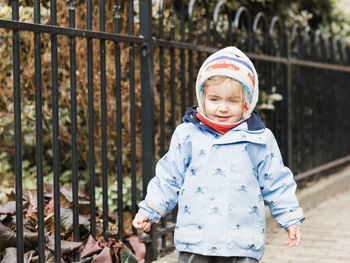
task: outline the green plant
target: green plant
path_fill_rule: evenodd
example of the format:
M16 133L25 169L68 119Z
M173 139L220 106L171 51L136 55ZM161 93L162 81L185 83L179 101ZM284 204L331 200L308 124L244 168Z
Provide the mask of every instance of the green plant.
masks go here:
M265 91L260 91L260 98L258 106L257 104L257 109L261 111L266 110L275 110L275 102L278 102L283 100L283 96L281 94L277 93L271 93L269 94Z
M123 185L122 183L123 191L123 199L124 207L126 210L130 210L132 206L132 182L131 177L127 176L126 175L123 179ZM113 183L108 186L108 203L109 211L113 212L117 211L118 207L118 183L117 181L113 181ZM101 211L102 209L102 203L103 199L102 192L102 187L96 187L95 190L96 205ZM136 200L141 200L142 197L141 178L139 175L136 184L136 188L137 186L136 193L137 193Z

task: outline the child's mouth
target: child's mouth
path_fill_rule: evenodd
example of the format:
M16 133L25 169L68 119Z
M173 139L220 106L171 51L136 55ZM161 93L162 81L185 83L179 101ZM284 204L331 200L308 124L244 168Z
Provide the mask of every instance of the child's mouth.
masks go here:
M215 117L219 120L224 121L230 118L229 116L217 116Z

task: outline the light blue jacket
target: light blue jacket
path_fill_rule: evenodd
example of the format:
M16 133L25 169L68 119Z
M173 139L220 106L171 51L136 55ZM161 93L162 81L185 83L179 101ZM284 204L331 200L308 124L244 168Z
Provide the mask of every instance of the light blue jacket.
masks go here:
M277 143L271 131L264 127L257 130L248 130L248 121L241 124L223 135L217 133L201 123L195 118L178 126L173 134L169 150L159 162L156 167L156 175L149 183L145 200L139 204L139 212L145 215L153 222L170 212L178 202L178 212L174 240L176 250L206 255L251 257L260 260L264 252L265 240L265 209L264 202L269 205L271 214L283 229L293 224L300 224L304 218L303 212L299 205L295 194L296 186L292 173L283 163Z

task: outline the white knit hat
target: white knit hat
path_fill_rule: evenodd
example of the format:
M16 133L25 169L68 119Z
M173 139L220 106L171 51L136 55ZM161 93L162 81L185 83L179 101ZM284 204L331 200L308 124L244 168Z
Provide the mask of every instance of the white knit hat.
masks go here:
M246 101L248 110L244 115L243 120L248 119L253 111L257 103L259 90L258 87L258 77L254 66L250 59L240 50L234 46L230 46L220 50L209 56L202 65L198 73L196 84L196 91L197 99L200 111L203 112L202 104L203 86L204 82L211 77L216 76L223 76L232 78L240 82L245 90L247 101Z

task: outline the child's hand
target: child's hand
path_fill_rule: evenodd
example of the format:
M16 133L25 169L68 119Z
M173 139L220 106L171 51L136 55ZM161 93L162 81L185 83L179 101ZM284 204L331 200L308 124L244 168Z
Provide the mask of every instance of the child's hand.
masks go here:
M146 216L140 213L137 213L133 221L133 226L137 229L147 232L150 230L151 226L152 223L150 221Z
M292 225L288 227L288 238L286 242L285 241L285 245L288 245L289 247L298 246L300 244L301 240L301 228L299 226L295 225Z

